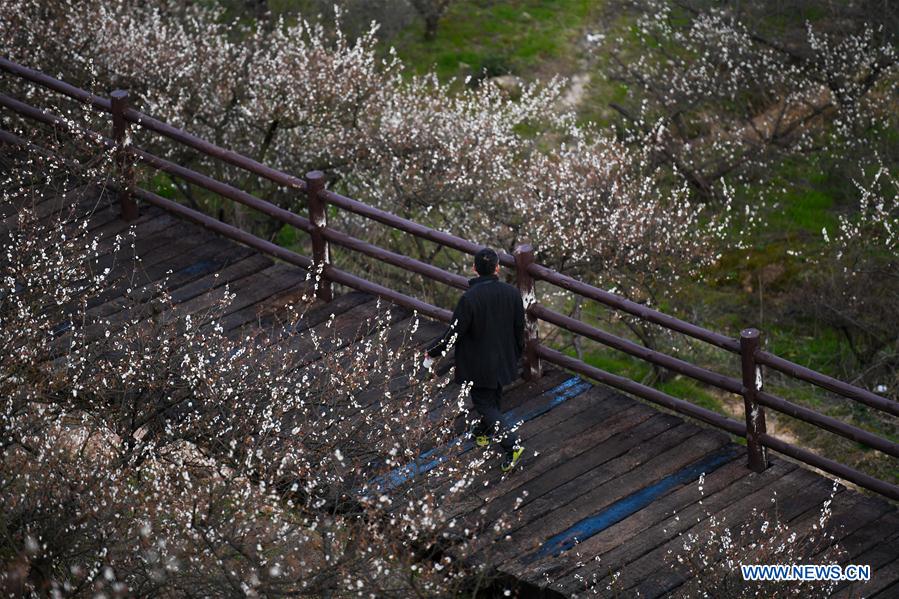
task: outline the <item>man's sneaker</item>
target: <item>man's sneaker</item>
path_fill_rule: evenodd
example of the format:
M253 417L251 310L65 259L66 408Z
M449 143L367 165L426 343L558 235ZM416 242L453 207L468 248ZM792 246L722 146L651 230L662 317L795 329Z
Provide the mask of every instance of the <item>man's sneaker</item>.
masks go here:
M511 456L507 456L506 460L501 464L501 470L504 472L508 472L512 470L517 464L520 460L523 454L524 448L523 446L514 446Z
M489 435L481 431L478 423L474 423L469 430L469 435L474 438L475 442L478 447L486 447L490 444L492 440Z

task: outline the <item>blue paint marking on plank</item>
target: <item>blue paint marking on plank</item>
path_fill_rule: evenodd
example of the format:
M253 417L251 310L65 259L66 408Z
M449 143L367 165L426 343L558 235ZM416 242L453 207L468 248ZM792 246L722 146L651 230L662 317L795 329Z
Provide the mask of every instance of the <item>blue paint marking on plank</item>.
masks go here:
M218 265L217 263L211 260L201 260L178 271L178 274L183 273L183 274L194 275L209 272L215 269Z
M512 422L527 422L553 409L565 401L582 393L592 387L592 384L577 377L574 377L550 391L557 393L550 402L526 412L519 409L514 409L504 414L504 418Z
M388 491L398 487L418 475L426 473L449 459L448 450L460 445L459 454L464 453L475 447L474 441L463 435L442 446L433 448L422 453L416 461L394 469L385 475L376 477L367 484L380 492ZM552 399L540 407L524 412L514 409L503 414L504 419L508 422L520 423L529 421L543 414L592 387L590 383L576 376L543 393L552 395Z
M66 332L72 329L73 324L71 320L67 320L55 325L49 334L54 337L61 335Z
M741 451L737 447L731 446L705 457L691 464L651 485L633 493L549 539L535 552L520 559L521 564L528 564L550 555L555 557L603 530L621 521L645 507L674 487L697 479L703 473L708 474L732 460Z

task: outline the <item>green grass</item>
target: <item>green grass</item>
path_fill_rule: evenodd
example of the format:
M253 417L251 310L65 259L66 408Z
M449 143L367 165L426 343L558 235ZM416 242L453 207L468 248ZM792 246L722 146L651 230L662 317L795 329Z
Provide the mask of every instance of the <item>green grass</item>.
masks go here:
M793 324L772 325L766 332L766 349L784 358L822 372L836 374L834 366L846 358L843 352L847 350L843 336L834 329L814 324Z
M598 349L583 352L584 362L599 369L639 382L645 381L650 374L652 368L649 363L614 350L598 348ZM725 414L722 403L710 393L706 389L702 384L681 376L677 376L669 381L658 383L654 387L659 390L670 395L721 414ZM564 353L576 358L575 351L569 347Z
M655 386L660 390L668 394L720 414L726 415L721 402L706 390L702 384L681 376L679 376L671 380Z
M485 70L488 76L514 74L531 80L536 75L546 75L549 69L563 73L573 68L575 61L574 45L582 29L588 22L596 3L588 0L543 0L501 1L471 0L454 3L440 23L436 38L430 42L423 40L423 25L418 21L392 41L402 59L415 72L421 74L434 71L444 80L478 74Z
M150 176L148 188L161 197L169 199L175 199L177 193L177 189L168 176L160 172L154 172L151 178Z
M803 231L819 235L825 227L832 234L837 225L837 219L831 210L834 204L834 198L824 191L817 189L789 189L781 201L783 209L772 213L768 221L768 225L773 228L788 233L799 231Z

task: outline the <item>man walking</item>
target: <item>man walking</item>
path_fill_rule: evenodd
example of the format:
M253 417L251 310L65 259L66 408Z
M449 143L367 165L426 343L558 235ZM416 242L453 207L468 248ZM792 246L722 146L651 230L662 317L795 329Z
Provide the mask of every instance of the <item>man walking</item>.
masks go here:
M524 347L524 310L521 296L517 288L498 280L499 267L497 253L491 249L485 248L477 252L474 258L474 269L478 276L469 280L469 288L459 300L446 333L425 352L424 367L430 367L434 359L444 354L455 343L455 383L472 383L470 394L475 409L481 417L473 430L478 446L488 446L490 434L495 436L506 454L501 469L507 473L518 463L523 452L517 438L506 426L499 405L503 386L518 378L518 362Z

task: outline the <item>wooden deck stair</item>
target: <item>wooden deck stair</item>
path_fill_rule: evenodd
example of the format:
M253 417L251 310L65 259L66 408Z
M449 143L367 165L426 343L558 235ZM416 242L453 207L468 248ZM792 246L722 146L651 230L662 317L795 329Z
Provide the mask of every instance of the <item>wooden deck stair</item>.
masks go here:
M447 507L447 515L482 528L477 558L495 563L502 574L562 596L593 595L592 588L601 596L684 596L689 573L673 567L669 552L683 545L681 534L701 529L713 515L734 530L753 517L752 508L766 509L774 496L780 519L794 528L815 521L832 490L832 480L781 458L773 458L771 467L759 475L746 468L745 449L718 430L705 428L557 369L549 369L539 381L517 383L503 398L510 420L522 421L520 433L527 451L520 468L503 477L494 459L464 501ZM132 270L108 254L100 262L113 268L118 281L89 308L119 323L128 318L122 298L128 288L138 295L168 274L166 289L185 311L199 314L221 297L226 285L237 297L222 320L227 333L236 334L246 325L270 324L279 309L308 291L307 274L150 207L145 209L134 225L135 253L141 258L140 269ZM866 584L841 584L836 596L899 597L899 514L893 504L840 486L832 502L833 517L828 530L848 553L840 564L870 564L873 579ZM46 218L75 203L77 215L89 215L91 231L109 253L116 235L124 234L130 226L118 219L118 208L95 190L87 190L78 197L49 199L35 208ZM373 297L356 292L341 295L328 304L315 304L291 332L322 327L334 313L333 327L348 332L376 313ZM422 345L444 329L440 323L426 322L414 337ZM501 514L513 517L511 529L497 539L491 532L492 522ZM398 333L409 324L410 312L397 308L390 327ZM402 480L396 491L414 493L414 481ZM296 343L297 336L286 335L274 343ZM704 473L702 494L696 480Z

